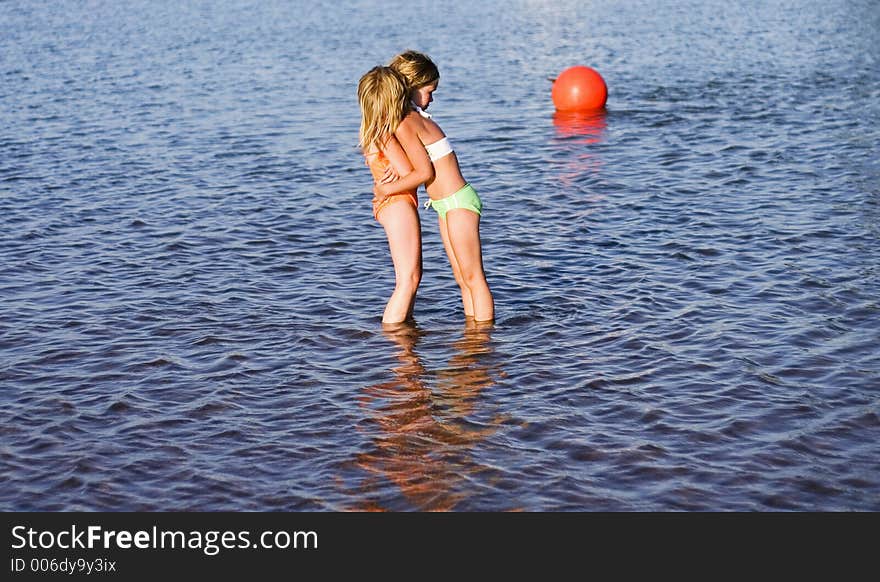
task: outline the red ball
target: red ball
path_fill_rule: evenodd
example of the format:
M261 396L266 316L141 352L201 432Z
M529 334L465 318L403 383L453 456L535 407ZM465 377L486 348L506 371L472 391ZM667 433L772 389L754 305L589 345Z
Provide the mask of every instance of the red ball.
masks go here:
M607 96L607 86L599 73L590 67L582 66L574 66L563 71L555 80L552 87L551 96L557 111L585 111L601 109L605 107Z

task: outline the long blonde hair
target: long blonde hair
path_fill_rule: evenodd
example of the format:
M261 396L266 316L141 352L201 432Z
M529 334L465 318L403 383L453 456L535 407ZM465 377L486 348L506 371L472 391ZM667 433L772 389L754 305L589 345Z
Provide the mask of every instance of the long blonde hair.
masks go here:
M406 81L407 87L410 92L416 89L438 82L440 78L439 70L436 65L426 54L412 50L407 50L394 57L389 64L390 67L402 75Z
M375 149L380 149L384 143L397 129L400 123L411 112L411 106L406 83L400 74L389 67L377 66L362 76L358 85L358 98L362 116L360 128L360 146L365 153Z

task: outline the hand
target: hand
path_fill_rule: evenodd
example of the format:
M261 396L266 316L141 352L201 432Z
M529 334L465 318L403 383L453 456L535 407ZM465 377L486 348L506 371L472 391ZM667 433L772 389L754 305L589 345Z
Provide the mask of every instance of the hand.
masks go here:
M385 190L382 184L375 183L373 187L373 191L374 195L373 202L377 203L381 202L389 196L385 191Z
M401 177L390 164L386 169L382 177L379 181L380 184L386 184L397 180Z

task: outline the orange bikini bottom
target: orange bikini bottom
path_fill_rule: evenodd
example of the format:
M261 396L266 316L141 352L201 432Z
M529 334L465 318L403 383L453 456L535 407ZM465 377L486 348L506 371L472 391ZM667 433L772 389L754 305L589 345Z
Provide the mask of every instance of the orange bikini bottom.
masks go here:
M373 202L373 217L378 220L378 216L381 211L389 205L399 201L405 201L409 203L418 211L418 202L417 195L415 190L411 190L392 195L386 198L381 203Z

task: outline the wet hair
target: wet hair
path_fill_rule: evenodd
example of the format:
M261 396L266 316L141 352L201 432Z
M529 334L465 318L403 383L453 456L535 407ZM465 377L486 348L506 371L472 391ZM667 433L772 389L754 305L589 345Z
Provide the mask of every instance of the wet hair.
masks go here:
M409 92L438 82L440 78L439 70L434 62L426 54L413 50L408 50L394 57L389 64L390 67L402 75L406 81Z
M358 86L358 98L361 111L360 140L359 145L364 152L381 147L384 143L397 129L400 123L409 113L411 109L407 86L403 77L390 67L378 66L373 68L361 77Z

